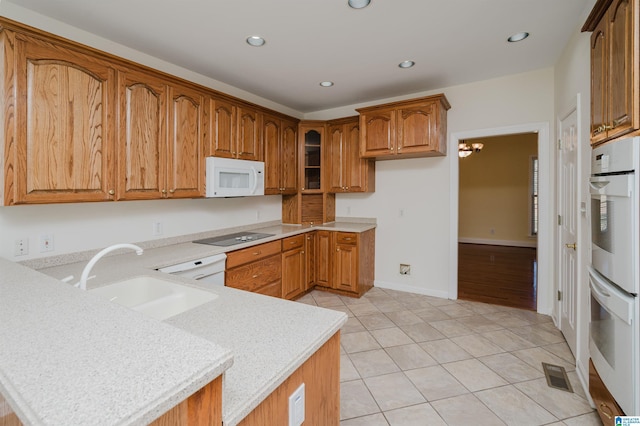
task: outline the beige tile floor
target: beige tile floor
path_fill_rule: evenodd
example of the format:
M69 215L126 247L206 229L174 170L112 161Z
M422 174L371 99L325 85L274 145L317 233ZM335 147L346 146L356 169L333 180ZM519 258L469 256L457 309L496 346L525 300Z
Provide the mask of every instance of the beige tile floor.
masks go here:
M301 298L300 302L345 312L350 317L342 330L341 343L341 426L362 426L516 425L556 425L579 426L601 425L600 420L588 403L575 371L575 361L562 335L555 327L550 317L533 312L467 301L455 301L374 287L359 300L315 290ZM567 372L575 393L548 388L540 362L562 365Z

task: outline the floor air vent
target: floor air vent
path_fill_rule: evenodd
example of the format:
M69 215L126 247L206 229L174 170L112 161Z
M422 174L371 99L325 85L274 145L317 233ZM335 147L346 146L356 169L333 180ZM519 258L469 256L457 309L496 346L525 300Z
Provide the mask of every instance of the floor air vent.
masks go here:
M572 388L564 367L559 366L545 363L543 362L542 364L546 379L549 387L573 393L573 389Z

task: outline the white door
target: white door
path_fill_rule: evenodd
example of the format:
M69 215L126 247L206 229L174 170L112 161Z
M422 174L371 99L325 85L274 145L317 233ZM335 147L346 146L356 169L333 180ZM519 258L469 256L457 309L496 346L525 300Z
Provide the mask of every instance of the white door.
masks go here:
M558 195L558 206L559 214L558 251L560 255L558 272L559 306L559 326L572 352L576 355L577 289L577 224L578 218L577 211L578 195L577 174L577 152L579 139L577 121L577 110L573 109L570 113L560 120L559 126L558 173L559 182Z

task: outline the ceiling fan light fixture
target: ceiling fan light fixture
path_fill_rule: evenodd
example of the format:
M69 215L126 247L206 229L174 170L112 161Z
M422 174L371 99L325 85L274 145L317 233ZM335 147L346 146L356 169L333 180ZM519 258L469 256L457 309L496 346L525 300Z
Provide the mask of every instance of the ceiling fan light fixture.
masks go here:
M520 32L515 34L514 34L509 37L508 37L507 41L511 43L513 43L521 41L529 37L530 34L527 32Z
M323 81L319 83L320 86L325 87L330 87L334 85L335 84L331 81Z
M348 0L348 5L352 8L357 9L361 9L366 7L370 4L371 0Z
M404 69L413 67L415 64L415 62L411 60L405 60L398 64L398 68L399 67Z
M248 44L254 47L259 47L263 46L266 42L265 39L259 36L251 36L246 39L247 44Z

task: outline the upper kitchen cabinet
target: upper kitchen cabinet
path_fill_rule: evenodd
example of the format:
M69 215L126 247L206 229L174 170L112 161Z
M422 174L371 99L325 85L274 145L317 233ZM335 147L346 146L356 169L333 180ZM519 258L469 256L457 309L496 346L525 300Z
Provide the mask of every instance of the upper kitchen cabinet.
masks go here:
M4 28L1 33L3 69L3 132L2 143L5 157L3 195L5 206L10 204L98 201L114 199L115 189L113 184L114 132L110 119L114 114L116 71L106 62L87 54Z
M182 85L172 84L169 88L169 136L168 140L167 181L168 193L163 193L164 196L172 198L195 198L204 196L204 168L203 145L206 132L204 128L205 124L205 98L202 92Z
M359 120L357 116L345 119L328 121L328 137L326 154L328 191L337 193L354 192L373 192L375 188L375 161L361 158L359 153L360 143Z
M367 158L386 159L420 157L439 156L446 155L446 114L450 106L445 96L441 94L427 97L357 109L360 114L360 157Z
M146 74L133 71L123 71L118 74L118 134L119 138L117 166L117 199L155 199L163 197L162 191L166 186L167 116L167 87L164 81L157 79L150 79Z
M119 73L118 129L119 133L118 158L117 199L121 200L196 197L204 196L203 141L205 133L203 128L204 118L204 96L199 92L159 78L155 78L147 73L132 71L124 71Z
M298 139L297 135L298 123L294 121L285 119L269 114L264 114L262 122L262 133L264 148L265 174L265 195L276 194L294 194L298 191L297 180L297 173L298 151L297 149Z
M227 100L211 97L209 101L211 112L211 123L212 133L209 154L217 157L234 158L257 161L262 161L262 149L261 128L262 114L258 109Z
M301 152L301 192L314 192L321 193L323 188L323 172L322 174L323 144L325 127L323 122L302 122L299 127L299 132Z
M599 0L594 7L592 12L584 26L582 31L593 31L591 38L591 144L598 144L640 130L640 114L639 110L640 98L640 64L638 31L639 25L639 0Z

